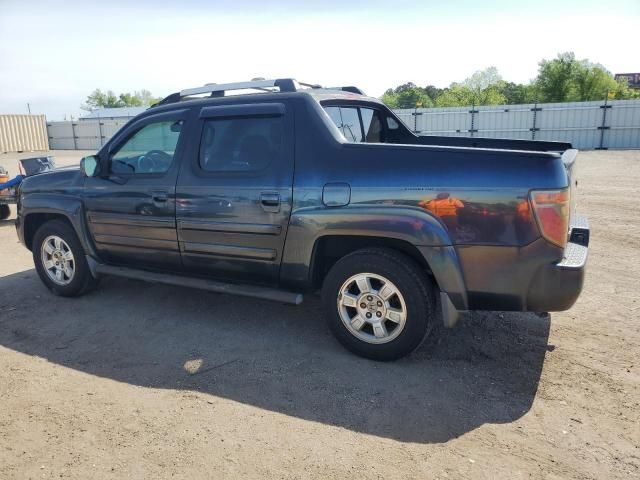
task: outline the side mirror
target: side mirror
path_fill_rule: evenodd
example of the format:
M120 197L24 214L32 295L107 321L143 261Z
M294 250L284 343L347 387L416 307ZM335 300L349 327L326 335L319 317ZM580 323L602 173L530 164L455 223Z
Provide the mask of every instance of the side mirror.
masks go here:
M98 175L98 169L99 163L97 157L93 155L91 155L81 159L80 164L80 169L83 175L87 177L93 177Z
M174 133L180 133L182 127L183 121L181 120L173 123L170 127L170 131Z

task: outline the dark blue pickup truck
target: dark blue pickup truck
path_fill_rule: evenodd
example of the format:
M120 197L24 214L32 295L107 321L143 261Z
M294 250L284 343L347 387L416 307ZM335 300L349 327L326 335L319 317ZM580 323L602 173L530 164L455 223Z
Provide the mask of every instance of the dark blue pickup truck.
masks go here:
M324 88L283 79L199 87L172 94L125 125L96 155L82 159L79 169L62 169L27 178L20 187L17 224L20 240L32 251L37 272L50 290L64 296L78 295L93 287L102 274L159 282L299 304L304 293L321 291L328 322L337 339L356 354L379 360L396 359L414 350L439 322L453 327L460 310L560 311L572 307L583 285L589 235L587 221L575 213L576 151L566 143L498 139L416 136L379 100L365 96L357 87Z

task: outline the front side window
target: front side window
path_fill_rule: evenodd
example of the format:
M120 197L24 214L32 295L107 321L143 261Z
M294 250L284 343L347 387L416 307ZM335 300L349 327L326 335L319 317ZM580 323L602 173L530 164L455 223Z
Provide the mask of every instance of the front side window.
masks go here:
M149 124L143 127L131 136L110 158L110 172L118 174L143 174L164 173L168 171L173 161L183 122L179 121L163 121Z
M375 110L370 108L347 106L325 106L324 109L348 142L382 143L382 126L379 113Z
M269 166L280 153L282 144L283 128L283 117L255 117L249 118L210 119L205 121L200 145L199 164L203 170L211 172L243 172L259 171Z

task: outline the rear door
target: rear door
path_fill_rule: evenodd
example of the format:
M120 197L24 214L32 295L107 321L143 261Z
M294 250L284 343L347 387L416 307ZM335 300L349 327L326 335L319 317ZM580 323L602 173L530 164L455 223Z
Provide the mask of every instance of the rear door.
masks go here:
M181 266L175 219L175 188L184 146L183 139L188 110L182 110L145 117L129 125L114 138L107 151L100 152L101 169L106 175L85 179L84 200L89 229L98 252L104 259L112 263L172 270L178 270Z
M198 124L189 144L188 157L180 172L176 194L176 209L178 237L184 268L192 272L222 278L270 284L277 283L283 248L291 210L294 163L293 110L284 103L275 102L207 107L200 109Z

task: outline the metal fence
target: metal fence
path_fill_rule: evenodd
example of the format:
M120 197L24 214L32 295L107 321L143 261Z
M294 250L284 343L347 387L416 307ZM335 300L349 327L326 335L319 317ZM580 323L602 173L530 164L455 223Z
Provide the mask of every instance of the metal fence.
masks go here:
M441 108L413 109L400 109L394 111L413 131L422 135L433 135L563 141L572 143L574 147L581 149L619 149L640 148L640 100L628 100L604 101L534 104Z
M48 150L46 122L44 115L0 115L0 153L28 151Z
M47 127L50 149L89 150L97 150L123 126L130 119L118 119L108 120L103 120L64 121L52 122L48 122Z
M414 132L424 135L436 135L566 141L581 149L617 149L640 148L640 100L611 101L509 105L493 106L394 110ZM50 149L74 149L97 150L129 119L101 119L70 122L47 122Z

